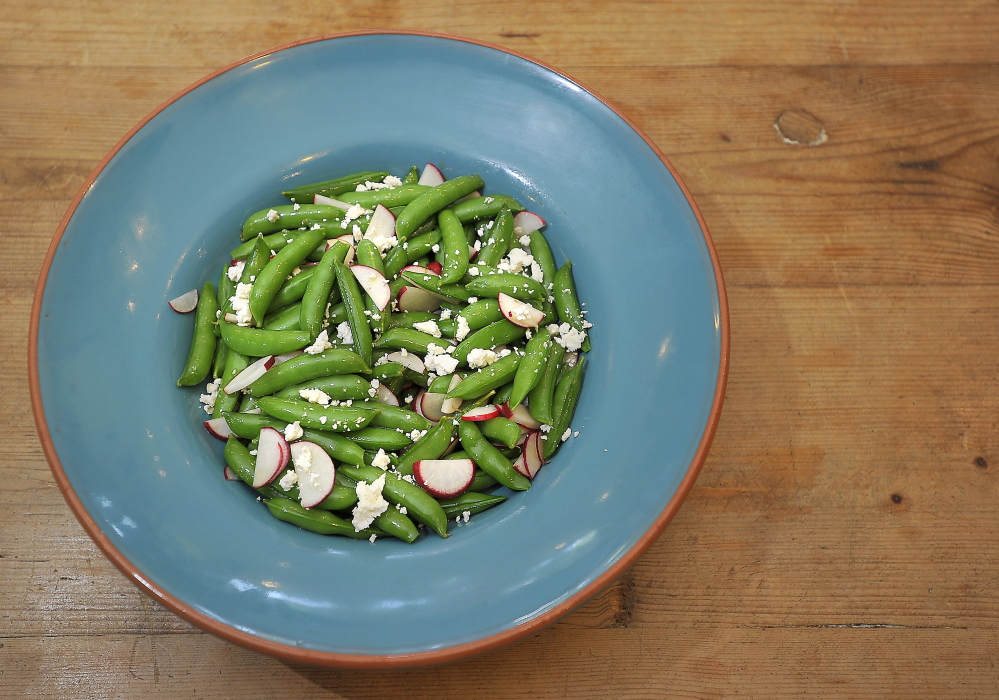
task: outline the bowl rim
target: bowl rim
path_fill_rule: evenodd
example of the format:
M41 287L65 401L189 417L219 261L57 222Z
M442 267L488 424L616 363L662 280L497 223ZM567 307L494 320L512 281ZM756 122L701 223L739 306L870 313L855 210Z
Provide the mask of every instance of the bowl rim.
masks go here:
M540 631L599 593L627 570L651 546L679 510L701 470L718 426L728 378L730 334L727 296L719 259L702 213L673 165L642 129L601 95L561 70L515 50L481 40L452 34L411 30L364 30L320 35L304 38L246 56L215 70L171 96L130 129L99 162L80 187L63 216L46 252L36 285L30 318L28 357L29 388L33 414L42 449L55 480L71 510L95 544L130 581L169 610L211 634L238 645L283 660L319 666L359 669L387 669L444 664L492 651ZM109 162L145 125L180 98L227 72L263 57L307 44L359 36L419 36L466 43L502 52L539 66L582 88L623 120L659 158L673 177L696 218L711 260L718 297L720 348L717 382L708 419L692 461L673 496L646 532L611 566L581 590L559 604L511 628L484 638L440 649L398 654L348 654L300 648L264 639L229 626L198 611L145 579L140 571L113 545L82 504L64 471L49 432L42 400L38 364L38 339L42 303L50 269L65 230L86 193Z

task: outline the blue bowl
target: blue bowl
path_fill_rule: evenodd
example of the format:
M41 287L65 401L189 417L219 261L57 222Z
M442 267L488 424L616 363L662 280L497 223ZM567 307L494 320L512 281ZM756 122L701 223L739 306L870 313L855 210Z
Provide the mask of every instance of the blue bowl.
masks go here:
M499 48L454 37L403 33L366 33L313 39L255 56L216 72L177 95L134 128L98 166L69 209L49 249L33 307L30 369L33 404L43 448L65 497L87 532L124 573L166 607L223 638L277 657L313 664L384 668L441 663L483 652L535 632L598 592L638 558L675 514L702 464L719 417L727 369L728 325L722 276L707 230L689 195L660 151L618 112L573 80L544 65ZM511 194L543 217L557 262L572 258L578 288L593 323L590 363L570 439L527 491L453 529L451 538L425 537L411 546L390 539L371 543L315 535L275 521L244 485L222 480L222 444L202 430L198 391L174 386L191 336L191 317L172 313L166 301L217 276L247 214L282 201L279 190L368 168L402 173L429 160L448 175L480 173L490 192Z

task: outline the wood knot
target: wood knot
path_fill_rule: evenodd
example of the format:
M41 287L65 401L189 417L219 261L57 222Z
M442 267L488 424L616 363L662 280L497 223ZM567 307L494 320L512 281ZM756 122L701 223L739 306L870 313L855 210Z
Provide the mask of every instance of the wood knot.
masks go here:
M988 462L983 456L979 456L975 458L974 462L976 466L982 469L988 469Z
M803 146L820 146L829 139L824 124L816 117L807 111L798 109L792 109L782 112L775 120L773 125L783 142L788 145Z
M891 501L896 504L898 504L902 503L903 499L902 495L897 493L895 493L891 495Z

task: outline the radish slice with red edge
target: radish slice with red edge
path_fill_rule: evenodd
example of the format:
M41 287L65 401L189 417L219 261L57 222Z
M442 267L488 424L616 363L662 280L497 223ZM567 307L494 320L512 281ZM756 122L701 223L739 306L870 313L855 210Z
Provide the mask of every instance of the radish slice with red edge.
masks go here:
M350 270L358 282L380 311L384 311L391 300L391 288L384 275L374 268L363 265L352 265Z
M532 480L540 469L544 464L542 448L540 438L541 434L540 431L534 431L528 437L522 449L526 471L526 476Z
M507 406L507 413L504 414L506 417L522 426L531 430L536 430L540 428L541 424L538 420L531 415L529 409L522 404L520 404L511 409Z
M233 434L224 417L221 416L204 421L204 425L207 431L215 438L225 441Z
M427 163L418 180L418 184L425 185L433 187L443 183L445 179L440 170L434 165L430 163Z
M520 229L520 235L528 234L534 231L538 230L546 225L546 223L543 218L529 211L524 211L517 213L514 217L514 227Z
M233 481L241 481L240 477L233 471L229 465L225 465L223 472L224 480Z
M425 391L419 391L415 396L412 405L413 411L422 417L426 418L422 411L422 402Z
M387 361L400 364L409 369L419 374L424 374L426 370L425 364L419 356L409 352L395 351L385 356Z
M534 307L530 304L500 292L498 296L498 305L505 318L512 323L521 327L530 328L535 328L544 320L545 316L544 312Z
M469 421L484 421L501 416L499 407L493 404L489 404L479 407L473 408L462 415L462 420Z
M342 242L349 246L349 248L344 260L344 264L349 266L353 261L355 257L354 240L353 236L350 234L346 234L333 239L328 239L326 243L326 250L328 250L337 242Z
M379 383L376 389L376 393L374 400L379 403L396 407L400 406L400 402L396 394L383 384Z
M273 427L267 426L260 430L252 487L259 488L272 482L287 465L290 457L290 448L283 434Z
M276 360L275 356L271 355L259 359L249 365L232 379L222 390L227 394L232 394L245 388L276 364Z
M195 288L169 301L168 304L173 310L179 313L189 313L195 310L197 306L199 298L199 290Z
M346 211L352 206L348 203L347 203L318 193L314 195L314 204L332 206Z
M423 392L421 398L420 411L425 418L434 422L439 422L444 416L442 409L446 394L431 392Z
M436 311L441 307L443 300L439 297L421 288L413 286L403 286L399 291L397 297L397 307L400 312L432 312Z
M306 508L311 508L322 502L332 491L335 481L335 467L332 460L322 447L315 443L307 441L299 441L292 444L290 448L292 461L298 478L298 486L301 505Z
M432 495L439 498L448 498L456 496L464 492L470 485L474 477L475 467L474 461L470 459L438 459L436 460L419 460L413 464L413 476L417 484Z
M418 274L441 274L434 271L427 267L422 266L413 264L414 265L408 265L402 268L401 272L410 272Z
M363 237L377 243L387 240L395 237L396 217L388 208L381 204L377 204L375 208ZM381 249L389 243L386 243L377 245Z
M459 398L445 398L441 405L441 412L446 415L454 414L459 409L463 402L463 400ZM454 389L462 380L461 376L457 374L453 374L449 383L448 392Z
M566 352L563 357L563 363L566 370L570 369L576 365L579 358L579 354L576 350L571 352Z
M443 265L436 261L431 261L427 267L428 271L439 276L443 274Z

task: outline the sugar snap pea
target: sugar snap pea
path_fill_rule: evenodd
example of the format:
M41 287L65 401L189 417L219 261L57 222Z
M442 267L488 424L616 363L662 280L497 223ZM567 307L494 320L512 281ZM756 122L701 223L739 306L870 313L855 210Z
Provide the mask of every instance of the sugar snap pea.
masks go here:
M365 303L356 278L342 261L335 261L336 277L340 292L347 311L348 321L351 333L353 348L366 365L371 365L373 342L371 329L365 314Z
M531 481L517 472L513 467L512 463L484 437L473 421L460 421L458 432L462 447L465 451L473 457L477 466L492 476L501 484L514 490L525 490L530 489Z
M252 396L265 396L290 386L314 379L335 375L356 374L370 371L369 367L354 351L343 348L334 347L317 354L302 354L273 367L249 385L245 391Z
M446 285L460 281L468 268L469 260L469 250L464 230L458 218L451 209L445 208L438 213L438 223L441 233L440 249L443 257L443 270L440 281Z
M375 467L367 466L360 466L341 467L346 476L372 484L380 476L385 475L385 486L382 491L385 499L391 503L400 505L406 508L408 513L442 537L447 537L447 519L439 503L429 494L414 484L391 472L386 472Z
M324 535L338 535L358 539L368 539L372 536L387 536L388 533L376 528L367 528L360 531L355 531L353 525L347 521L327 511L312 509L307 509L290 499L279 497L266 499L264 503L272 515L279 520L293 524L305 530Z
M334 179L300 186L290 190L282 191L282 195L293 202L302 203L312 203L316 194L332 198L336 198L345 193L355 191L358 186L363 185L367 182L380 182L390 174L386 171L365 171Z
M193 386L203 382L211 370L217 341L213 326L215 322L218 309L217 301L212 283L206 282L200 292L195 313L195 325L188 356L183 369L177 382L177 386Z
M427 219L436 214L450 204L484 186L482 178L477 175L464 175L446 181L424 192L410 202L396 220L396 234L399 240L405 240Z
M343 218L344 210L332 206L309 204L304 205L294 204L292 205L281 205L261 210L251 215L243 224L241 238L244 241L254 238L260 233L266 234L286 229L293 229L335 219L339 220Z
M315 231L307 231L279 251L264 267L257 275L250 292L249 307L254 323L260 325L274 297L293 269L303 262L310 251L324 239L323 231Z
M448 518L455 518L461 516L466 512L470 515L480 513L507 500L505 496L468 491L454 498L440 500L441 506Z

